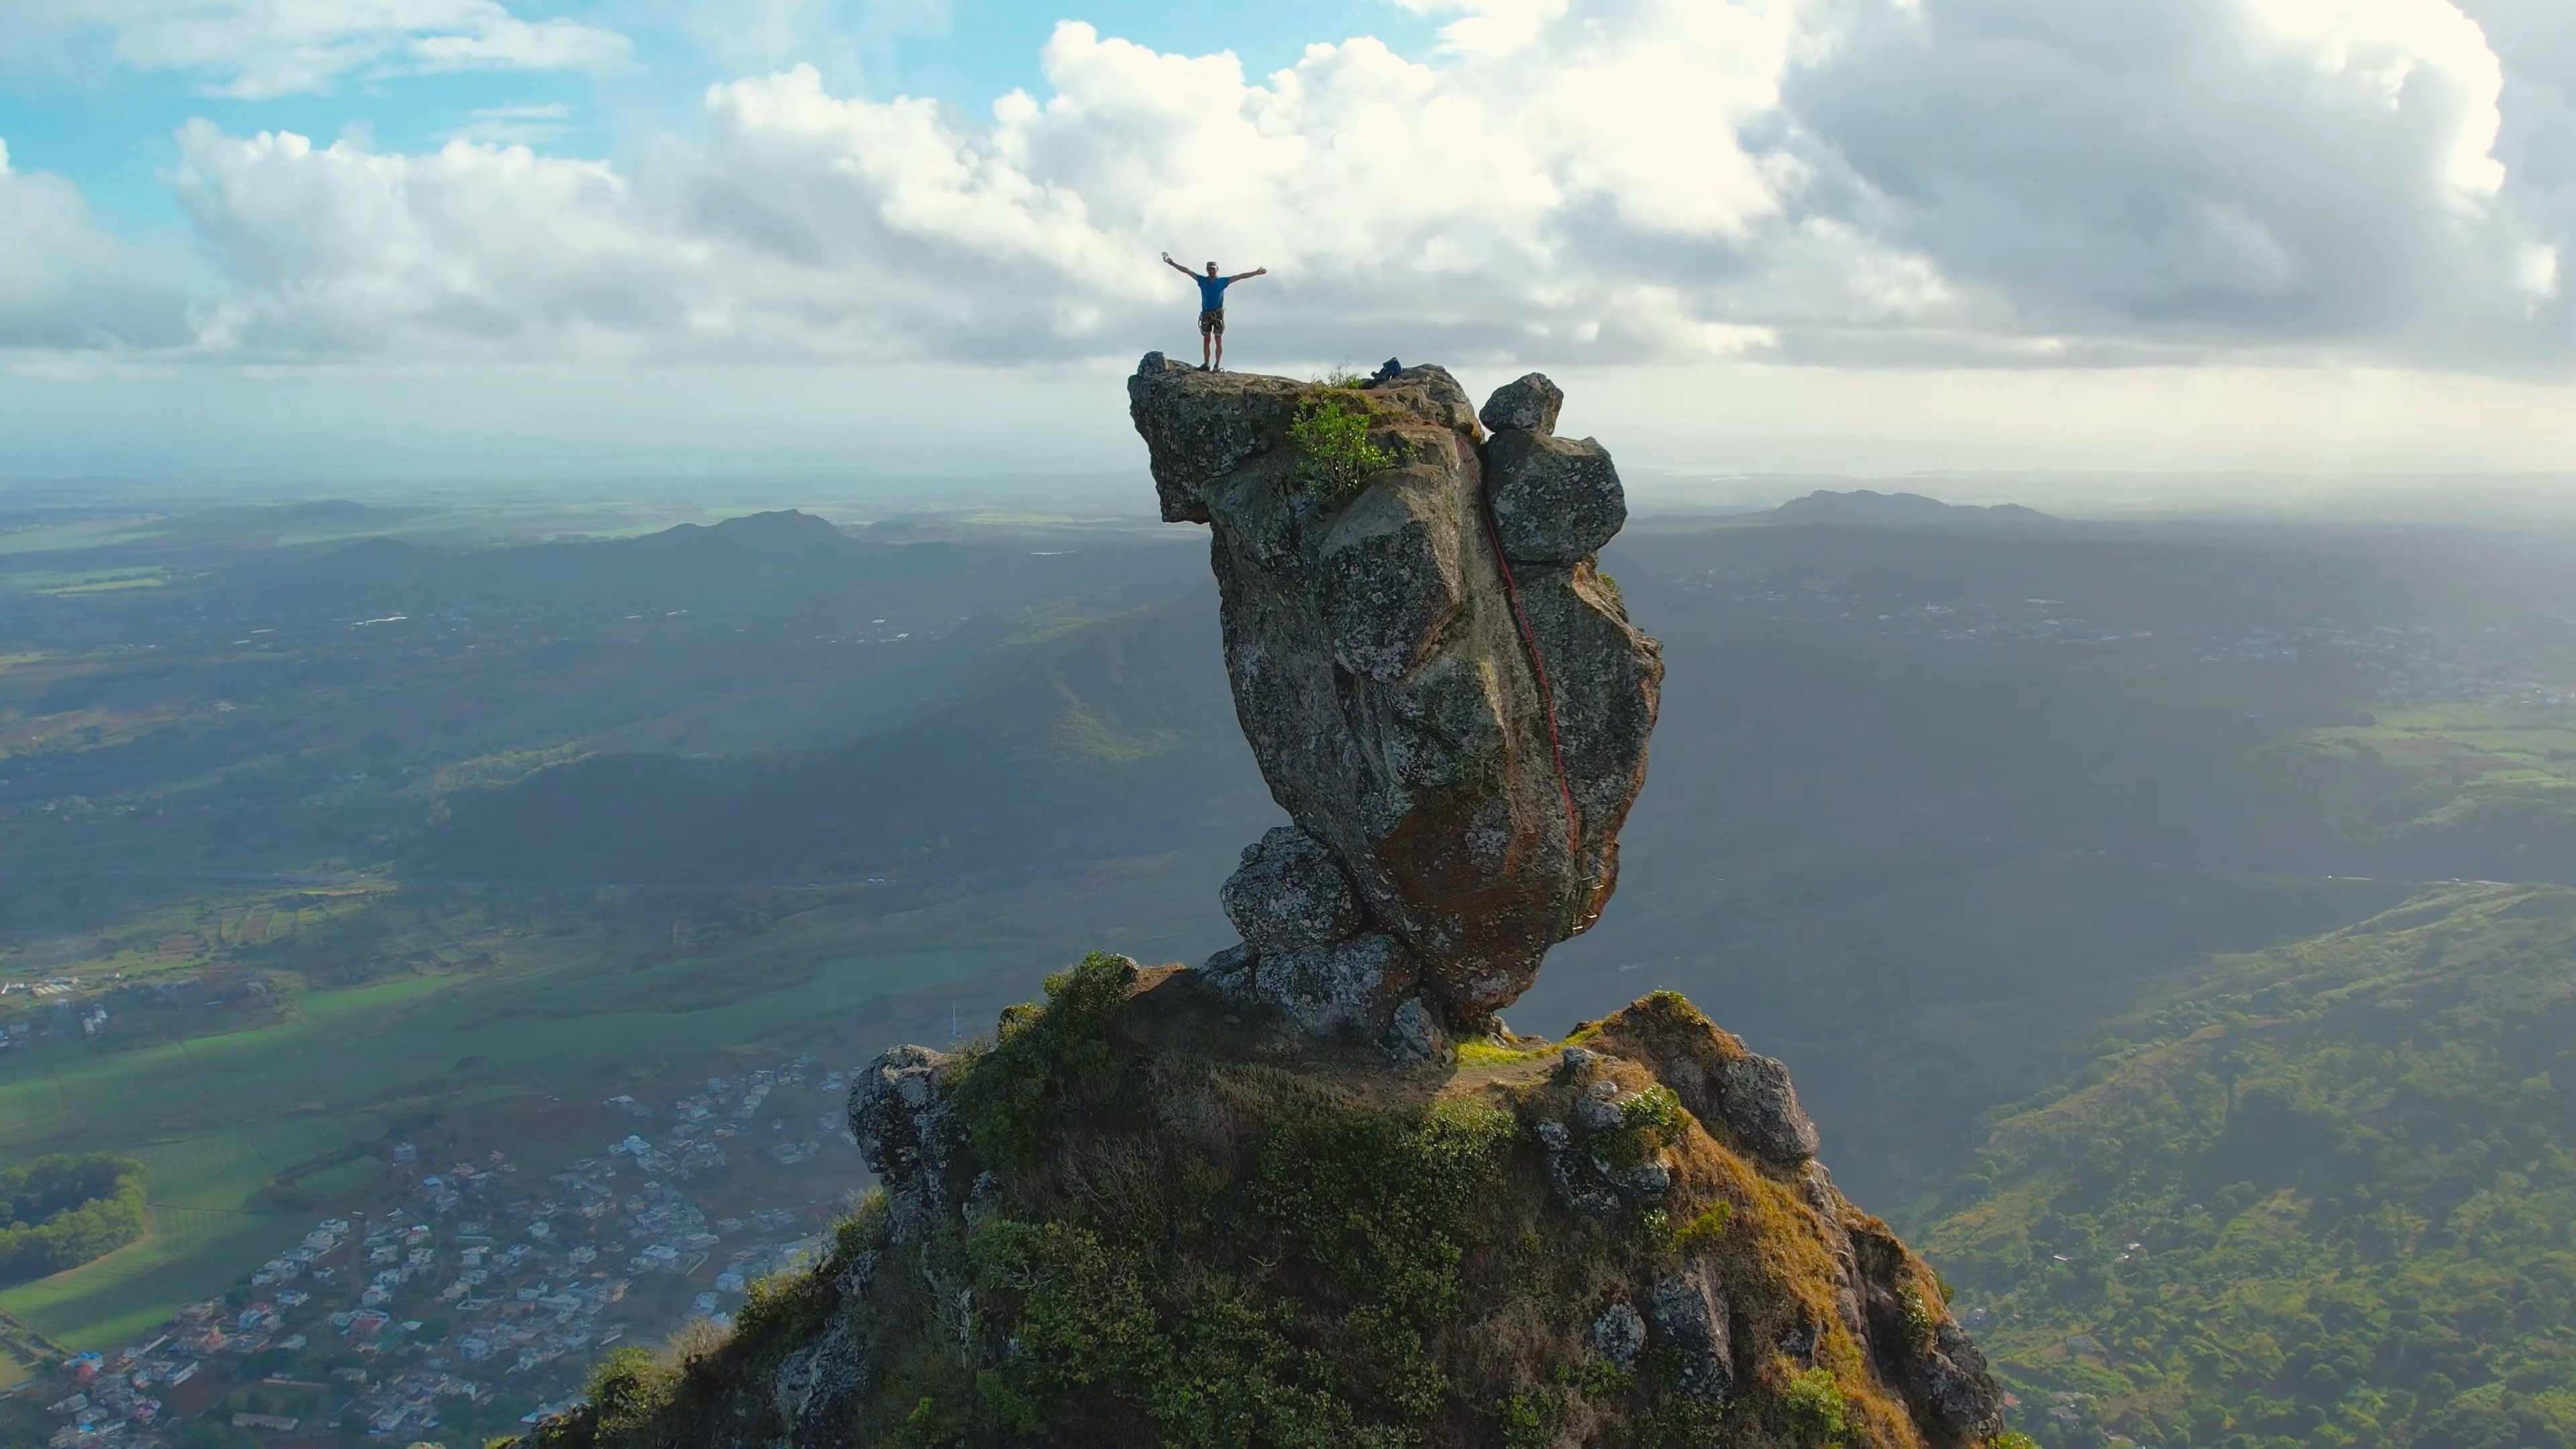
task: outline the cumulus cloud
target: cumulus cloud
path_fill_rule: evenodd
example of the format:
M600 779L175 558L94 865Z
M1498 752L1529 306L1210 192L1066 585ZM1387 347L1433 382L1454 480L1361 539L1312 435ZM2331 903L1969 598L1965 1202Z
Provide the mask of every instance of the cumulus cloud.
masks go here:
M205 347L264 357L360 355L1020 360L1131 355L1195 304L1154 254L1274 272L1237 295L1243 330L1269 355L1332 359L1355 349L1467 359L1667 360L1749 355L1824 362L2059 366L2233 356L2358 358L2496 370L2558 369L2574 351L2563 255L2576 229L2576 189L2546 173L2567 85L2502 64L2488 28L2545 24L2552 1L2292 0L2163 0L2152 6L2073 6L2040 0L1400 0L1448 19L1435 55L1410 59L1369 38L1312 46L1293 66L1252 78L1232 55L1168 55L1066 22L1044 47L1042 94L1011 93L976 115L921 99L840 95L802 65L711 87L698 125L614 165L548 155L469 128L435 153L405 155L193 124L182 134L178 192L226 278L204 316Z
M178 195L202 238L222 261L229 288L205 316L206 346L262 357L573 352L597 337L661 338L685 331L706 261L704 245L664 227L624 178L603 163L540 157L528 148L456 141L429 155L378 154L351 140L321 148L290 132L235 138L200 120L182 130Z
M1549 23L1561 18L1568 10L1568 0L1394 0L1398 7L1419 15L1459 14L1459 18L1442 25L1441 44L1448 51L1484 54L1508 52L1535 41Z
M1983 327L2192 344L2345 343L2445 350L2519 346L2545 290L2533 288L2536 261L2555 241L2496 155L2503 70L2478 27L2444 0L2163 0L2154 6L2068 7L2045 0L1861 0L1836 14L1825 59L1790 73L1783 100L1850 193L1837 207L1876 234L1917 251L1977 298Z
M469 112L464 122L439 136L442 141L462 140L500 146L519 145L532 147L556 142L569 132L573 107L567 103L539 103L476 108Z
M13 170L5 141L0 141L0 349L113 350L167 348L187 344L190 334L185 299L172 257L119 243L98 229L77 189L59 176Z
M210 93L237 98L260 98L326 90L345 74L483 69L596 69L626 62L632 49L625 36L567 19L524 20L496 0L0 0L0 24L26 29L105 29L117 59L140 69L188 72L205 77Z
M1582 43L1441 67L1405 59L1371 38L1313 47L1292 67L1253 81L1234 57L1165 55L1068 22L1044 49L1045 99L1015 92L974 118L925 100L835 96L804 66L711 88L699 137L659 148L630 175L589 163L458 141L422 157L192 126L182 137L181 196L235 282L219 316L226 343L263 352L336 345L676 349L695 354L1004 359L1117 354L1189 299L1153 257L1167 246L1239 267L1267 264L1272 339L1312 355L1351 345L1350 317L1377 316L1387 343L1504 353L1527 347L1701 355L1769 344L1774 317L1906 308L1940 291L1851 229L1784 214L1798 163L1728 139L1775 102L1786 22L1735 8L1674 4ZM1845 272L1792 299L1714 308L1715 292L1759 293L1771 278L1821 273L1821 258ZM1756 248L1771 231L1805 238L1780 256ZM582 279L571 295L540 278Z

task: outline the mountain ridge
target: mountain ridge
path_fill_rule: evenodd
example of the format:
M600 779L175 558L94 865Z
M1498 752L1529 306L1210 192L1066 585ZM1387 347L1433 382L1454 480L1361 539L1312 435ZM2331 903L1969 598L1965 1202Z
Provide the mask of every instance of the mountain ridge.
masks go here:
M1975 505L1953 504L1921 494L1906 492L1884 493L1869 489L1837 490L1819 489L1758 516L1785 523L1905 527L1942 526L1981 527L2043 527L2063 522L2055 517L2020 504Z

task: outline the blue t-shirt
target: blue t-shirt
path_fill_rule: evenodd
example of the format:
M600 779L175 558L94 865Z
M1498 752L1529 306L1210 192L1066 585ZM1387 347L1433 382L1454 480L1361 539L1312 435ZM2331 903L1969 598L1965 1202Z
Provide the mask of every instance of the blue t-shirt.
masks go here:
M1198 275L1193 278L1198 284L1201 294L1202 310L1220 310L1224 305L1224 293L1233 278Z

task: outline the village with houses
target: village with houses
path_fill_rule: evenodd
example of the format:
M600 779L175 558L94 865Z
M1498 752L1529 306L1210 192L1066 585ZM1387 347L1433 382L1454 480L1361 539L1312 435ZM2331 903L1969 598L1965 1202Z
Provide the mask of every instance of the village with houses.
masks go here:
M296 1449L366 1443L479 1445L571 1402L600 1356L621 1344L657 1345L692 1318L726 1324L755 1280L805 1263L867 1177L842 1111L849 1075L806 1056L704 1083L662 1103L620 1093L581 1115L611 1125L592 1140L462 1152L399 1139L381 1144L386 1188L363 1206L331 1210L222 1296L193 1304L126 1348L75 1354L0 1398L0 1442L72 1449L261 1444Z

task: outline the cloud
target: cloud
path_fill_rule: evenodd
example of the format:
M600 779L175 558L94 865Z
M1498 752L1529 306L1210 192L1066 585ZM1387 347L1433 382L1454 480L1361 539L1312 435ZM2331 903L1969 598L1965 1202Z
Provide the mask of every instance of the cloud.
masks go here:
M183 346L191 339L186 303L175 260L165 253L123 245L96 227L78 190L61 177L13 170L5 141L0 141L0 349L105 352Z
M1442 27L1441 42L1444 50L1469 54L1505 53L1528 45L1540 36L1548 24L1565 16L1569 0L1393 0L1400 8L1419 15L1464 14Z
M1983 330L2118 337L2180 346L2349 345L2461 356L2539 346L2532 258L2557 238L2496 155L2503 70L2478 27L2444 0L2163 0L2154 6L2068 7L2045 0L1865 0L1835 9L1827 57L1788 75L1783 102L1821 154L1833 210L1928 260L1972 298Z
M775 357L1025 359L1123 354L1190 300L1153 258L1165 246L1275 269L1263 283L1274 345L1328 355L1353 344L1352 316L1381 317L1360 345L1465 348L1494 355L1529 346L1701 355L1765 345L1771 316L1842 307L1833 296L1731 317L1708 307L1689 265L1723 259L1739 288L1801 264L1747 253L1756 232L1782 224L1782 171L1724 138L1775 98L1772 76L1731 54L1787 46L1781 24L1722 6L1715 21L1634 29L1545 56L1496 56L1471 76L1406 60L1370 38L1313 47L1293 67L1253 82L1233 57L1167 55L1066 23L1043 53L1048 96L1006 95L979 121L921 99L839 97L808 67L717 85L706 94L701 137L652 149L632 173L462 140L420 157L193 125L182 137L181 197L234 284L220 311L222 344L269 356L314 349L530 349ZM1934 294L1860 236L1824 223L1812 229L1813 253L1849 262L1874 314ZM580 279L578 292L558 295L543 279Z
M477 115L437 152L408 155L191 124L175 184L225 282L204 312L204 348L244 356L1026 361L1130 356L1154 337L1185 341L1193 299L1154 254L1274 271L1237 292L1237 342L1278 358L1550 358L1561 364L1750 357L1839 365L2048 367L2335 360L2548 374L2576 353L2563 258L2576 234L2576 177L2550 174L2571 75L2508 68L2482 26L2544 25L2551 0L2478 0L2479 20L2443 0L2165 0L2148 7L2037 0L1401 0L1450 20L1436 57L1410 59L1369 38L1312 46L1290 67L1251 78L1233 55L1169 55L1065 22L1042 51L1043 94L1009 93L979 116L924 99L840 95L804 65L712 86L693 130L629 147L618 166L530 150L553 116Z
M621 34L561 18L530 21L515 16L497 0L0 0L0 37L12 29L105 29L117 60L139 69L200 75L212 95L253 99L326 91L345 75L487 69L598 69L626 63L632 46Z
M465 141L495 146L538 146L561 139L572 129L567 123L574 110L569 103L544 103L477 108L469 112L463 123L439 135L440 141Z
M593 339L621 337L651 344L686 333L704 269L703 246L660 225L626 180L602 163L541 157L526 147L453 142L428 155L379 154L347 139L324 148L289 132L235 138L200 120L180 132L179 201L228 276L229 291L204 314L205 346L255 358L581 355Z
M825 76L848 84L867 77L881 92L895 69L897 41L947 36L952 24L949 0L658 0L669 8L675 26L715 69L711 73L736 76L780 70L799 63L814 65Z

